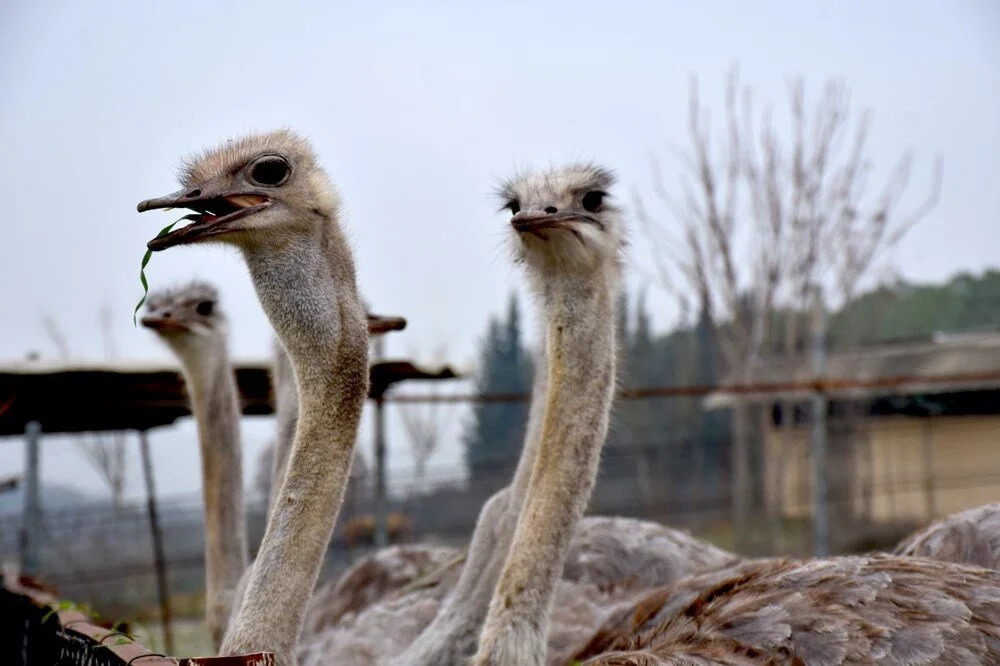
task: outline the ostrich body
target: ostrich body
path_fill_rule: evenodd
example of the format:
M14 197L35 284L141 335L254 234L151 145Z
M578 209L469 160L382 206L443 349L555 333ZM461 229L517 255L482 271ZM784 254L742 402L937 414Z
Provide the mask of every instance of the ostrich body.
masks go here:
M193 282L185 287L150 293L142 325L155 331L180 361L197 427L201 460L205 542L206 620L215 648L220 645L236 589L248 563L248 552L244 502L238 395L228 353L228 329L226 319L218 306L218 294L214 286L201 282Z
M929 526L910 535L897 546L894 552L899 555L926 557L943 561L968 564L1000 571L1000 503L992 503L952 514L936 520Z
M735 557L678 531L651 522L611 517L584 517L576 529L562 573L556 587L547 651L553 659L583 645L606 618L609 610L659 585L671 583L693 573L734 563ZM416 590L394 584L377 591L378 601L369 603L373 586L367 581L383 576L400 581L399 572L408 572L417 556L429 561L422 553L410 553L408 561L394 563L393 559L411 546L386 548L357 564L326 590L338 591L327 600L322 587L315 596L306 623L299 652L300 664L350 663L355 664L413 664L408 647L427 633L430 624L457 599L459 568L448 563L420 581ZM474 640L467 656L451 654L435 663L466 663L475 645Z
M918 558L877 555L840 557L807 561L769 560L755 561L691 578L651 591L637 602L621 606L587 643L562 663L605 665L784 664L888 664L902 666L942 664L1000 664L1000 646L996 638L1000 623L1000 577L993 571Z
M158 251L179 245L217 241L237 246L245 259L260 302L292 362L300 404L297 430L284 475L239 609L223 640L221 654L230 655L272 650L279 665L296 664L294 650L348 478L355 439L368 384L368 338L365 314L357 289L353 256L339 223L339 198L307 142L290 131L282 130L233 140L190 160L181 174L182 189L175 194L139 203L139 211L176 207L193 209L192 223L150 241L149 248Z
M442 590L449 589L448 579L440 580L448 571L448 565L454 562L460 553L456 548L426 544L392 545L379 550L353 564L337 578L327 581L317 589L311 600L301 641L307 643L330 628L344 624L347 618L358 616L366 610L400 594L412 584L430 577L437 580L427 581L426 588L442 586Z

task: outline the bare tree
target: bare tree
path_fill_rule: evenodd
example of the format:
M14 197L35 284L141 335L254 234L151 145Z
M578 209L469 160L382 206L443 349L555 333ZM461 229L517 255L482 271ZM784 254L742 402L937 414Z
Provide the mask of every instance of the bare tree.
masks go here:
M422 494L428 491L426 484L426 473L427 463L438 447L454 417L454 404L429 400L425 402L407 402L399 405L399 413L409 443L415 466L414 481L414 488L417 494ZM445 345L441 344L435 351L431 365L443 365L445 357ZM428 395L437 395L441 392L432 384L427 390Z
M876 193L869 189L873 168L865 153L871 113L851 114L849 90L842 81L828 81L812 108L807 108L805 81L800 77L789 85L790 129L778 131L770 105L756 111L751 88L740 85L738 67L732 67L726 86L723 131L715 134L708 111L700 101L697 80L692 76L689 94L688 147L670 146L682 172L678 184L668 185L657 160L653 163L655 197L671 213L669 221L651 215L639 199L637 211L662 286L685 300L692 294L713 319L718 342L734 382L750 384L766 343L782 342L787 354L794 353L809 299L818 290L834 304L847 302L909 229L936 204L940 190L942 162L938 158L925 200L909 213L897 212L912 172L912 154L905 152ZM745 541L750 495L748 442L750 421L746 402L738 398L733 409L732 510L738 543Z
M77 435L75 443L78 449L109 489L114 510L119 511L123 505L127 478L128 454L126 434L123 430L112 432L86 433ZM62 329L51 315L42 314L42 325L61 359L67 360L71 355L67 339ZM117 349L112 333L110 309L105 305L99 312L99 322L106 359L113 360L117 355Z

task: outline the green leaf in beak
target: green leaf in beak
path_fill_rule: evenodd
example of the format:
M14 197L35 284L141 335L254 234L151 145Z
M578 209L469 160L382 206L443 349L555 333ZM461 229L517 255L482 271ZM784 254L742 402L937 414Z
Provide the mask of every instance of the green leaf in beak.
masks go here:
M142 259L140 271L140 280L143 290L143 294L135 307L133 314L133 325L137 326L137 313L145 302L148 294L148 283L144 271L152 255L152 250L147 249ZM162 229L156 236L158 238L167 234L172 230L175 225L188 217L186 216L173 222Z

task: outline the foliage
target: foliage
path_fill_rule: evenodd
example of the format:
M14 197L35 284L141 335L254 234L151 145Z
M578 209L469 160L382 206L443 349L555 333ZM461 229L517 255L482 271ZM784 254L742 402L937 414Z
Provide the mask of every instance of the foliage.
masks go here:
M528 412L528 403L524 401L475 402L463 438L466 463L471 479L495 477L506 466L513 465L521 449ZM533 371L532 360L523 342L520 311L516 295L511 294L505 319L491 318L484 338L480 346L479 374L476 381L477 392L489 394L530 393Z
M856 299L836 313L831 323L830 344L834 349L866 344L875 344L910 338L926 338L939 331L958 332L1000 328L1000 271L991 269L978 276L968 273L959 273L943 284L917 284L902 283L873 290Z

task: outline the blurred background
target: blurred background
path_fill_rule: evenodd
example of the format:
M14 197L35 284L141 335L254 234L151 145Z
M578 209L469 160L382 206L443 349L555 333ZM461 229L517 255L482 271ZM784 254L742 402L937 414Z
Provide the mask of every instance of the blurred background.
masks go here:
M172 358L150 332L132 325L145 242L172 218L139 218L135 203L173 190L179 157L250 130L289 126L310 137L343 197L364 295L374 312L407 317L407 330L386 336L376 357L456 370L459 380L399 382L381 400L385 467L375 465L374 402L360 434L355 473L327 560L329 576L382 541L465 542L484 499L508 482L520 450L538 336L532 299L508 259L506 223L491 188L512 171L581 159L608 165L620 174L615 197L628 210L632 229L619 326L621 391L590 512L644 517L691 530L729 548L752 554L848 552L884 547L934 516L1000 499L1000 190L995 162L1000 150L1000 6L989 0L905 2L511 3L482 8L459 3L62 3L9 0L0 7L0 211L0 434L0 555L110 617L160 622L148 498L156 500L170 610L196 635L202 604L202 519L197 439ZM262 535L274 429L267 378L272 335L238 255L215 247L158 254L146 269L152 289L202 277L219 286L248 413L241 423L252 542ZM66 416L109 387L138 400L155 393L168 418L140 423L124 414L108 415L109 430L77 433ZM147 440L152 484L144 477L137 428ZM386 479L385 512L374 512L379 475Z

